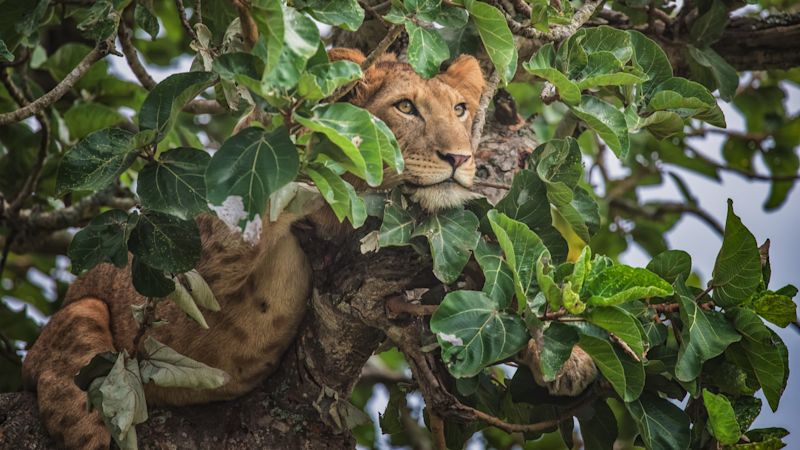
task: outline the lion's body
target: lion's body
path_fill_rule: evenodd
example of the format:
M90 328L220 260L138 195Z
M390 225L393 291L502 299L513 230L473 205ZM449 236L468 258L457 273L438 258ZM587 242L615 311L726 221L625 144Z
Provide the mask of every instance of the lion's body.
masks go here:
M147 333L184 355L227 372L231 378L224 386L211 390L168 389L145 386L149 405L182 405L228 399L247 393L276 369L283 354L294 338L306 307L311 281L309 264L290 228L297 217L284 215L271 224L267 219L257 246L250 245L214 216L204 215L197 218L203 244L198 271L208 283L222 307L218 312L203 311L210 329L204 330L170 302L160 302L157 315L170 323ZM387 171L385 188L404 183L411 187L412 198L430 211L456 206L475 195L470 190L475 170L469 131L485 81L475 58L460 57L443 73L431 79L422 79L407 65L387 56L368 69L349 101L368 110L387 123L396 136L405 160L406 170L401 176ZM71 379L97 352L126 350L132 353L138 327L131 314L131 306L146 302L131 285L130 267L119 269L105 263L89 271L70 287L64 307L54 315L25 359L23 370L27 386L38 391L40 413L45 426L60 444L68 448L107 448L111 440L97 413L87 413L86 396ZM361 64L364 56L354 50L333 49L331 59L349 59ZM326 223L333 214L322 211Z

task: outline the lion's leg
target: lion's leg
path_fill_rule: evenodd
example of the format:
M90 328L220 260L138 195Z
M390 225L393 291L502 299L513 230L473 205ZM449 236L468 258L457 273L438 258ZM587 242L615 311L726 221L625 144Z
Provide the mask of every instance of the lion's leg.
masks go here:
M40 416L46 429L59 445L69 449L104 449L110 446L110 436L97 411L88 412L86 393L77 387L73 380L76 373L98 353L115 350L109 327L109 312L105 303L95 298L87 298L67 305L53 316L23 362L23 374L27 386L36 389Z

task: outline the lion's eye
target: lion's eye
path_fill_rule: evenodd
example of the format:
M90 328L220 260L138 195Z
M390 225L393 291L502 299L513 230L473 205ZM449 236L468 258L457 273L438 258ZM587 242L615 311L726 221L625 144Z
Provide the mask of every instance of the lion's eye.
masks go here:
M399 111L405 114L412 115L417 115L417 111L415 107L411 101L407 99L405 99L398 102L394 105Z
M459 117L463 117L467 110L467 107L465 103L459 103L461 104L457 104L454 108L457 116Z

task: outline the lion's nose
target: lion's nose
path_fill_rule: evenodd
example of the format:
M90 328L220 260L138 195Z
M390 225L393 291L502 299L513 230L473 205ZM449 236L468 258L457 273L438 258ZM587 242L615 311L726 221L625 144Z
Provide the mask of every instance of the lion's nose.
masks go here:
M454 153L445 153L437 152L438 157L443 160L449 163L451 167L455 170L456 169L468 161L471 157L471 155L458 154Z

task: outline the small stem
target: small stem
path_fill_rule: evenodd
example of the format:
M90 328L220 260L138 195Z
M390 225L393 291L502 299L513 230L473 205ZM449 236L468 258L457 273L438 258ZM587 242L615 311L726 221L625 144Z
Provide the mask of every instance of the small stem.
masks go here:
M178 10L179 16L183 27L189 35L194 41L198 41L198 38L190 22L189 22L183 2L183 0L175 0L176 6Z
M486 118L486 111L497 90L497 86L500 81L500 75L498 71L494 71L490 77L484 89L480 98L478 107L472 124L471 131L472 132L471 145L473 150L477 149L480 143Z

